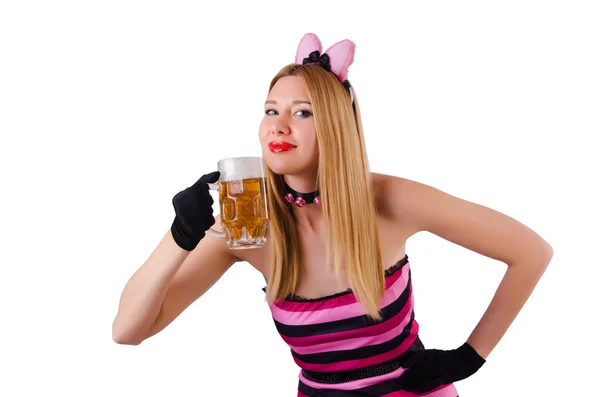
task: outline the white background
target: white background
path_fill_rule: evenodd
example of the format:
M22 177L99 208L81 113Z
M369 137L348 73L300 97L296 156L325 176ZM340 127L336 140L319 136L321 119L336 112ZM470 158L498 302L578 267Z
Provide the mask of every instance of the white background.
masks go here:
M239 263L163 332L136 347L116 345L111 338L111 326L125 282L148 256L173 221L172 196L215 168L221 157L261 154L257 134L269 81L279 68L293 61L298 42L306 31L319 35L325 47L349 37L358 47L349 75L360 101L372 170L417 180L505 213L533 228L553 246L555 255L544 277L513 325L478 374L457 384L461 396L599 395L597 381L598 253L598 143L600 128L600 15L594 1L428 1L391 3L334 1L172 2L122 1L3 1L0 6L0 170L1 174L0 329L0 396L188 396L295 396L298 370L272 322L261 289L265 280L246 263ZM417 318L427 347L455 348L465 340L485 309L503 273L504 265L429 234L418 234L407 243L413 271Z

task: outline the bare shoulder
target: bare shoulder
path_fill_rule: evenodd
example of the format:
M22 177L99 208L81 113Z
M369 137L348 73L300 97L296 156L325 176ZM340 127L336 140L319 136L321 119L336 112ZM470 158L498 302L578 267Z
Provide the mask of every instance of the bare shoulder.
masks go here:
M425 183L397 176L373 173L373 182L378 210L394 221L411 225L415 232L424 231L434 231L435 227L434 223L440 214L454 212L457 216L460 212L471 208L468 202Z
M418 194L416 187L419 183L405 178L391 175L376 173L371 173L372 177L373 187L377 209L379 214L394 223L403 224L407 229L411 230L411 235L419 231L419 227L413 218L414 213L411 208L411 200L415 199L415 195Z
M537 260L543 257L552 256L552 250L549 244L527 226L507 215L485 206L456 196L427 184L405 178L382 174L373 174L374 189L379 210L395 222L401 222L411 229L411 235L421 231L426 231L488 257L508 263L524 260Z

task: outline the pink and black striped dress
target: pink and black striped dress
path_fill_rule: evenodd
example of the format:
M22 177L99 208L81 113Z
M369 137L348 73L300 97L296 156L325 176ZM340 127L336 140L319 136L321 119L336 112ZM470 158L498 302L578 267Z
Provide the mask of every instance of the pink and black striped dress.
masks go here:
M293 358L301 370L299 376L298 397L349 397L353 396L372 397L412 397L420 395L402 390L402 385L398 378L406 370L401 366L414 352L425 349L418 336L419 326L414 317L410 266L407 256L385 271L386 289L381 305L383 318L379 321L372 321L351 290L316 299L306 299L293 296L275 302L270 307L276 327L282 338L290 347ZM424 395L432 397L458 397L454 384L442 386Z

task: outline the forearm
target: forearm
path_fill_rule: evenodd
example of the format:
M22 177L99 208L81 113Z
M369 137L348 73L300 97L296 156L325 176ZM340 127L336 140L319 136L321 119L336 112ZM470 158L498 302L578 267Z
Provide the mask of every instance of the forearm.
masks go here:
M155 322L159 314L167 290L172 280L190 252L182 249L174 242L170 231L167 231L164 237L143 265L134 273L125 286L121 296L117 315L113 323L113 338L117 343L136 344L143 340L145 334Z
M499 342L530 296L545 270L549 262L551 254L546 258L531 260L513 264L509 266L490 304L479 322L469 337L467 341L483 358L487 357Z

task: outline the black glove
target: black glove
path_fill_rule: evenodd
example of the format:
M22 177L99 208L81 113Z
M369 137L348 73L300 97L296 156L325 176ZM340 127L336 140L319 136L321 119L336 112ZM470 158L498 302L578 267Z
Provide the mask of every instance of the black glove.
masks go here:
M404 390L420 393L428 392L442 385L449 384L466 378L478 371L485 361L468 343L465 343L457 349L445 351L446 350L428 349L416 353L407 360L403 367L408 368L398 379Z
M220 176L220 172L216 171L209 174L204 175L193 185L175 195L172 201L176 215L171 228L171 232L174 240L178 246L187 251L192 251L204 236L206 231L215 223L212 206L214 202L207 184L217 182Z

